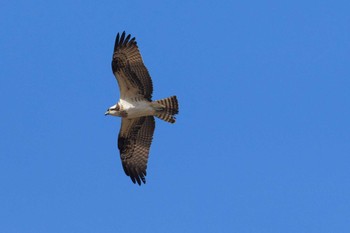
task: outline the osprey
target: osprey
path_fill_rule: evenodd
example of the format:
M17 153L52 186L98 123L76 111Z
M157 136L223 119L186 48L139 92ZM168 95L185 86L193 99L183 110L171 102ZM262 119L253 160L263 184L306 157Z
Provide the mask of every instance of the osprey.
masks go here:
M175 123L175 115L178 114L178 102L176 96L172 96L161 100L152 101L152 97L153 87L151 78L147 69L144 64L134 36L132 39L130 34L126 36L125 30L121 35L117 34L115 42L114 51L112 59L112 70L118 82L120 93L120 99L118 103L108 108L105 115L109 115L121 117L121 126L118 138L118 146L123 168L127 176L131 178L132 182L141 185L141 181L145 183L145 179L149 152L152 141L155 125L154 116L170 123Z

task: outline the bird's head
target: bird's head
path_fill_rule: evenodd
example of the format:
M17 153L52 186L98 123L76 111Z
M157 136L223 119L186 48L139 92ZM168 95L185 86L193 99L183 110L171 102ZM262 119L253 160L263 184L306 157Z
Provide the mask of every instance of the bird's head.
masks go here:
M116 104L107 109L107 112L106 110L105 115L120 116L120 108L119 104Z

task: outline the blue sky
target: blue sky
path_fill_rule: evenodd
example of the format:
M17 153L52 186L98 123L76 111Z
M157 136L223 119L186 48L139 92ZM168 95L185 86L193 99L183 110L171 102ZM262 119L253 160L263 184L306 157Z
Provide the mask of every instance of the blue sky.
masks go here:
M102 1L2 1L0 9L0 104L2 108L0 127L0 233L111 232L186 232L297 233L350 232L350 227L350 122L350 30L350 3L345 1ZM151 150L146 186L133 185L123 172L116 143L121 119L104 116L105 110L119 99L119 92L110 67L112 52L116 33L124 30L136 37L144 60L153 79L155 100L176 94L180 103L180 113L176 124L172 125L158 120Z

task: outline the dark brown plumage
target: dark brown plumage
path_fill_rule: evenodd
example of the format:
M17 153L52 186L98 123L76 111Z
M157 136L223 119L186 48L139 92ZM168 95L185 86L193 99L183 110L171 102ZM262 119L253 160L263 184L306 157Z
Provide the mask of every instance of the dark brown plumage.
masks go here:
M131 179L133 183L147 183L145 178L149 153L155 127L155 123L154 116L171 123L175 123L175 116L178 112L178 104L176 96L175 96L152 102L153 84L148 71L144 64L134 37L132 39L130 34L126 36L125 31L120 35L118 32L115 42L112 60L112 70L118 82L120 93L120 98L119 102L108 109L105 115L112 115L122 117L122 121L118 139L118 147L124 171Z
M155 122L153 116L149 116L132 119L122 119L122 126L119 134L118 141L118 147L120 151L120 155L122 162L123 168L126 174L132 179L133 183L137 182L140 186L141 182L146 183L145 179L148 159L149 151L152 140L155 127Z
M115 75L118 82L121 94L121 98L123 98L127 95L132 95L130 94L141 96L147 100L151 101L153 90L153 86L151 78L147 69L144 64L136 42L134 37L130 39L131 35L129 34L125 39L125 32L123 32L121 36L117 35L115 42L113 57L112 62L112 70Z

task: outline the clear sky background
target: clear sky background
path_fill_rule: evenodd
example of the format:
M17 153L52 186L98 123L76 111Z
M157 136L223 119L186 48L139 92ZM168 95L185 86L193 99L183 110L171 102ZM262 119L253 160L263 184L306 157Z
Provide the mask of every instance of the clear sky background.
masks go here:
M123 1L12 1L3 0L0 5L0 104L1 108L0 135L0 233L22 233L169 232L311 233L350 232L350 7L350 1ZM173 125L158 120L148 166L147 184L140 187L132 183L122 169L116 142L121 119L104 116L105 110L119 99L119 91L110 66L116 33L124 30L136 37L144 60L154 81L154 100L176 94L181 105L177 123Z

